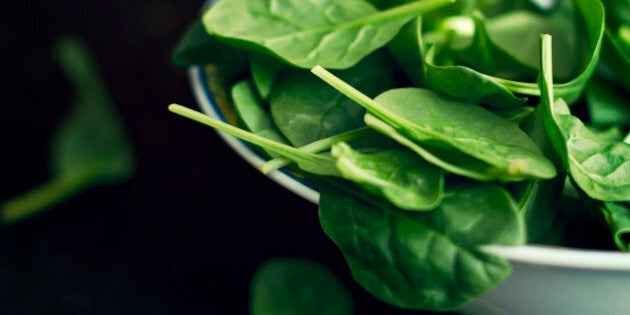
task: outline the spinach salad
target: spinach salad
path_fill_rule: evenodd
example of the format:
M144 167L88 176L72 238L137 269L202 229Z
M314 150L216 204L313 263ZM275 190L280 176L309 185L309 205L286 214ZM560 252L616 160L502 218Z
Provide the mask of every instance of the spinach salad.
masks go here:
M231 125L175 103L169 110L249 142L270 161L260 167L264 174L283 167L316 187L320 194L318 210L322 230L340 249L356 281L377 298L402 308L442 311L456 309L493 288L511 273L510 262L484 249L489 245L541 244L570 247L583 246L568 237L574 217L584 222L578 235L586 240L593 229L606 228L607 238L597 242L596 249L628 251L630 245L630 2L621 0L512 1L490 0L346 0L342 1L250 0L223 0L208 6L182 37L173 55L173 63L182 68L201 64L217 75L211 80L220 87L237 114L237 125Z

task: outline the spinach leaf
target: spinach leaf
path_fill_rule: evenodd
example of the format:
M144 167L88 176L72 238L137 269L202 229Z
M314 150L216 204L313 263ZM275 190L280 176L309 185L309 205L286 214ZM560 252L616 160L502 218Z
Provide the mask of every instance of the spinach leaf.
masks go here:
M404 25L395 37L387 44L387 48L394 58L398 65L406 75L410 82L416 86L422 86L424 82L424 67L423 60L424 50L422 38L422 18L418 17Z
M341 142L333 145L331 152L343 177L354 182L371 191L381 194L397 207L408 210L431 210L439 204L443 196L444 174L440 169L430 164L412 152L404 148L382 150L372 153L363 153L353 150L348 144Z
M623 86L626 92L630 93L630 79L627 75L630 71L630 53L624 51L621 41L613 35L611 30L607 28L604 40L602 44L602 53L603 59L600 64L600 68L604 69L611 74L609 79L617 81Z
M414 142L422 143L432 142L438 147L446 148L452 151L458 151L493 166L497 178L506 181L520 180L526 178L553 178L556 174L554 166L540 151L530 138L517 126L481 107L447 99L430 90L419 88L401 88L389 90L379 95L373 100L321 67L315 67L312 71L323 80L363 106L372 114L381 119Z
M596 128L605 128L613 126L630 127L630 105L627 100L629 95L621 91L615 83L596 76L589 83L585 91L586 101L588 108L589 125Z
M248 130L253 133L280 143L288 143L287 141L277 129L274 124L270 114L264 107L265 106L253 87L251 81L247 80L243 80L233 85L231 92L232 99L235 111L240 119L240 123ZM269 156L274 156L274 152L266 152Z
M455 51L456 57L464 61L468 65L475 68L478 71L495 76L514 79L519 78L530 78L535 75L535 69L529 65L514 57L513 52L509 53L503 48L497 45L490 36L486 28L485 19L480 11L474 11L472 17L475 27L473 39L471 45L461 50ZM522 34L512 34L521 41L523 38ZM522 45L517 46L521 49Z
M585 65L582 72L570 81L563 83L554 84L554 90L557 96L564 99L567 104L572 104L578 100L581 96L584 88L597 68L602 44L605 32L605 13L604 8L600 1L596 0L573 0L581 18L581 24L585 31L587 39L588 53L584 61ZM540 95L541 92L537 83L522 82L507 80L495 77L490 77L502 84L515 93L530 95Z
M550 34L556 38L554 42L555 60L554 78L560 81L569 81L579 69L578 57L580 57L578 43L578 35L575 10L571 1L561 1L563 7L546 13L539 13L528 10L520 10L510 11L490 19L477 21L477 24L485 28L486 38L493 45L513 58L517 63L514 68L506 62L501 66L493 70L498 71L512 73L512 76L528 80L535 79L538 71L539 61L539 34ZM501 74L495 76L509 78L508 76ZM497 54L491 54L492 59L496 59ZM518 67L518 63L527 67Z
M597 205L599 211L603 214L611 232L615 243L620 250L626 251L630 251L630 202L598 202Z
M531 242L535 242L539 241L548 235L553 224L559 216L558 206L562 201L566 178L566 171L562 165L561 159L556 152L545 129L544 122L544 112L542 106L537 106L534 111L521 122L520 126L536 144L540 147L543 154L549 158L556 167L558 174L555 178L543 180L537 179L510 184L508 188L517 201L520 210L526 219L528 240Z
M351 315L353 311L353 302L350 294L339 279L324 265L316 261L301 258L277 257L265 261L256 271L252 279L250 291L249 315L319 315L323 314L332 315Z
M518 207L520 212L524 217L526 223L528 240L531 244L541 241L551 230L555 221L559 216L557 208L562 195L562 190L564 183L564 176L560 176L550 180L532 180L516 183L516 189L512 189L513 194L517 200Z
M372 294L384 301L403 308L443 311L454 309L490 290L509 275L511 268L508 262L483 250L482 246L490 244L515 245L524 243L524 226L522 218L517 212L516 205L507 192L498 186L479 184L463 184L449 187L439 207L429 212L416 212L404 211L368 200L360 193L349 191L348 186L338 187L322 185L319 208L320 222L324 231L340 248L356 281Z
M370 127L413 151L427 161L449 172L474 179L484 181L497 180L497 175L493 166L457 151L447 150L436 145L432 146L427 143L420 144L411 140L391 126L385 122L368 113L365 117L366 124Z
M301 146L332 135L351 130L364 126L363 119L364 109L321 80L315 77L310 73L301 69L295 69L284 74L278 81L270 97L270 110L275 123L279 129L294 146ZM354 67L336 72L339 76L361 88L371 95L375 95L393 86L393 75L389 69L392 61L381 53L376 53L367 57Z
M606 8L607 18L607 23L610 29L614 30L624 25L630 25L630 3L626 0L602 0L602 1Z
M518 125L535 111L535 108L530 106L519 106L521 107L500 109L492 108L491 111L501 117L517 125Z
M233 0L218 2L205 12L203 21L207 31L216 36L239 43L243 46L275 55L293 65L303 68L310 68L319 64L332 69L341 69L350 67L375 50L382 47L396 35L402 26L413 18L426 12L450 3L452 0L434 0L416 1L380 12L367 2L360 0L335 1L329 0L315 2L283 0L277 1L260 1Z
M288 66L274 58L266 55L255 53L251 53L249 59L251 74L252 79L258 93L263 100L268 100L274 85L280 75Z
M543 34L542 39L540 87L543 95L541 101L545 109L545 125L556 149L562 158L563 162L571 177L582 190L592 198L604 201L627 201L630 197L630 145L623 142L616 142L601 138L589 130L580 119L572 115L566 103L561 98L555 99L553 88L551 52L551 37Z
M188 27L180 39L171 56L172 63L180 68L184 68L197 65L214 64L232 64L234 65L246 63L246 53L241 50L232 47L221 42L214 37L207 33L201 19L197 19Z
M436 46L432 46L427 50L424 62L426 69L426 80L429 87L434 90L465 102L479 104L484 104L494 108L503 109L520 107L528 100L526 98L517 97L508 89L494 80L468 67L459 65L437 65L435 62L435 52Z
M307 72L295 70L284 75L278 82L275 90L270 99L270 110L275 124L284 136L295 146L301 146L332 135L361 127L363 123L362 118L364 111L361 107L344 97L321 81L313 77Z
M73 36L66 36L56 40L54 48L54 56L75 89L75 93L71 110L55 131L51 140L50 165L52 177L49 181L23 194L5 202L0 208L3 224L13 224L36 215L87 189L97 185L118 183L132 178L135 168L135 158L131 142L125 132L122 121L116 111L93 54L82 40Z

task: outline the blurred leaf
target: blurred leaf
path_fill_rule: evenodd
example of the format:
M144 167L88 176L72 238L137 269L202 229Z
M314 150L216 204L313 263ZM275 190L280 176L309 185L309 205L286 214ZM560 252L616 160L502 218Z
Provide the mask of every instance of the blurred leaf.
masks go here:
M262 265L257 271L252 280L250 303L250 315L349 315L353 313L352 299L349 293L336 276L323 265L315 261L297 258L273 258Z
M71 110L60 124L51 139L50 166L52 177L49 181L27 192L8 201L1 206L2 221L8 224L17 222L40 213L56 205L80 191L98 184L121 182L130 178L133 174L135 167L135 159L131 143L124 131L123 123L118 116L108 91L102 79L95 59L92 53L80 39L67 35L57 41L54 48L55 58L75 89L75 94Z

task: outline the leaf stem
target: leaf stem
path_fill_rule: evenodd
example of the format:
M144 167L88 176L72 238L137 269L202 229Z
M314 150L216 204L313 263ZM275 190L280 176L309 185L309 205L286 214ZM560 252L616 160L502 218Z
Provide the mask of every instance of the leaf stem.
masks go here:
M39 214L59 204L84 187L86 176L61 176L52 178L51 180L27 192L5 202L0 208L0 217L3 224L14 224Z
M299 160L303 161L307 160L316 163L328 163L331 159L320 155L308 153L294 147L278 142L269 139L247 131L216 119L197 111L188 108L178 104L171 104L168 108L171 112L190 119L229 134L240 139L287 157L292 160Z
M338 142L343 142L355 139L372 132L372 129L368 127L362 127L319 140L310 143L299 148L300 151L311 153L319 153L332 147L332 145ZM265 174L272 172L291 163L293 161L286 157L282 156L270 160L262 164L258 169Z
M365 108L365 109L381 119L388 122L404 120L402 117L384 107L346 82L341 79L322 67L318 65L311 69L311 72L343 94Z

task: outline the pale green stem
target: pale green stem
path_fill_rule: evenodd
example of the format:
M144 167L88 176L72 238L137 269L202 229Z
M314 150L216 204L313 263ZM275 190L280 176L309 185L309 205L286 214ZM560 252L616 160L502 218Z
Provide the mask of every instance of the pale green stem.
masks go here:
M49 181L21 195L9 200L3 204L0 209L0 214L3 224L14 224L39 214L59 204L75 193L84 186L85 180L85 176L61 176L53 178Z
M197 122L227 133L235 137L292 159L308 160L312 162L328 163L330 159L316 154L311 154L304 152L297 148L278 142L269 139L234 126L211 117L205 114L177 104L171 104L168 108L171 112L190 119Z
M365 127L360 128L336 135L312 142L299 148L299 150L310 153L318 153L331 148L333 144L344 141L343 142L358 138L372 131L371 128ZM287 157L281 156L268 161L262 164L258 169L265 174L267 174L291 163L293 161Z

